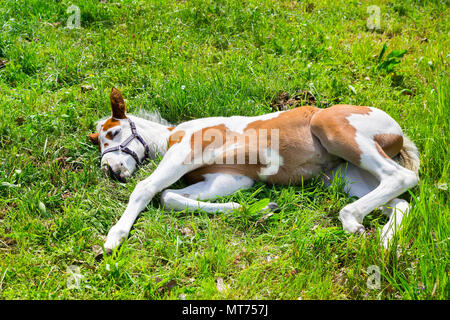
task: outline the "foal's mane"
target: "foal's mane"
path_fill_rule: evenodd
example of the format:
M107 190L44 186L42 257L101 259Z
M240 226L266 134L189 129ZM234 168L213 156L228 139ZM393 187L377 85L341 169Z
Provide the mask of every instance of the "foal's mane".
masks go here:
M149 121L158 123L166 126L170 126L171 124L161 116L161 114L156 110L151 111L140 109L136 112L129 115L132 116L144 119ZM106 121L111 116L106 116L95 122L96 126L98 132L100 129L100 125Z
M140 109L135 113L131 115L133 115L137 117L145 119L149 121L155 122L160 124L169 126L171 124L166 120L165 120L157 110L150 111L141 109Z

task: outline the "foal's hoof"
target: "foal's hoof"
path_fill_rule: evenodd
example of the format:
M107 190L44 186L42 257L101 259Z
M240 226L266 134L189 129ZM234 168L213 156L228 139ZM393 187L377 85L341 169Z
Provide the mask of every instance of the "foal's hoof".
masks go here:
M366 234L366 228L365 230L364 226L360 225L362 226L359 226L355 233L357 234L364 235Z
M393 228L389 225L388 224L383 227L380 237L380 239L382 246L386 249L388 249L391 245L393 241L394 236L394 232Z
M103 255L104 255L103 251L101 252L100 252L95 256L95 260L98 261L104 260L103 259Z
M354 223L350 224L347 224L343 225L343 229L348 233L353 234L365 235L366 233L364 226L358 223Z
M269 213L267 213L255 222L255 225L263 224L265 222L275 213L280 212L280 208L279 207L276 203L272 202L270 202L270 203L260 211L264 213L267 212Z
M104 256L108 256L112 254L112 250L108 248L105 248L105 252L100 246L95 245L97 246L93 246L92 250L93 250L96 255L95 258L96 261L100 261L102 260Z
M262 211L279 212L280 210L279 206L275 203L274 202L270 202Z

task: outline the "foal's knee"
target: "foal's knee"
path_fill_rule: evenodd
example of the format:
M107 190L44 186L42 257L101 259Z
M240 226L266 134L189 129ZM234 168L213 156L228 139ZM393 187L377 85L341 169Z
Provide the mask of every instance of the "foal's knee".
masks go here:
M405 168L405 173L404 173L402 181L406 188L412 188L416 186L418 184L419 180L419 179L416 173L410 170L406 169Z
M174 199L176 194L175 195L174 190L170 189L165 189L161 194L161 204L163 205L167 205L171 203Z
M168 190L164 190L161 194L161 205L163 206L167 209L180 210L184 210L190 198L189 198L187 194L183 194L178 190L170 189L166 189Z

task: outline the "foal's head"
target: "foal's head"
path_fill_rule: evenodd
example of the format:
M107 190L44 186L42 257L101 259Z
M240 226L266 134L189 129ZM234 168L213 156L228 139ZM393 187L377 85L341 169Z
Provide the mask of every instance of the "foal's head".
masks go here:
M124 182L136 169L139 164L149 156L150 148L144 140L142 136L137 132L134 121L139 118L133 117L133 120L126 115L126 108L124 100L121 94L117 89L113 88L110 95L112 116L106 120L102 120L97 123L97 132L89 135L91 142L98 145L102 155L101 162L101 167L104 172L109 173L112 177Z

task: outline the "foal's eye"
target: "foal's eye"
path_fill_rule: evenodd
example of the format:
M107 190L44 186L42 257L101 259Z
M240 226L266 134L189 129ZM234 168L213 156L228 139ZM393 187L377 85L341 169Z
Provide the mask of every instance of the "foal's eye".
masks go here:
M121 130L119 129L117 130L115 130L112 134L113 139L115 137L119 134Z

